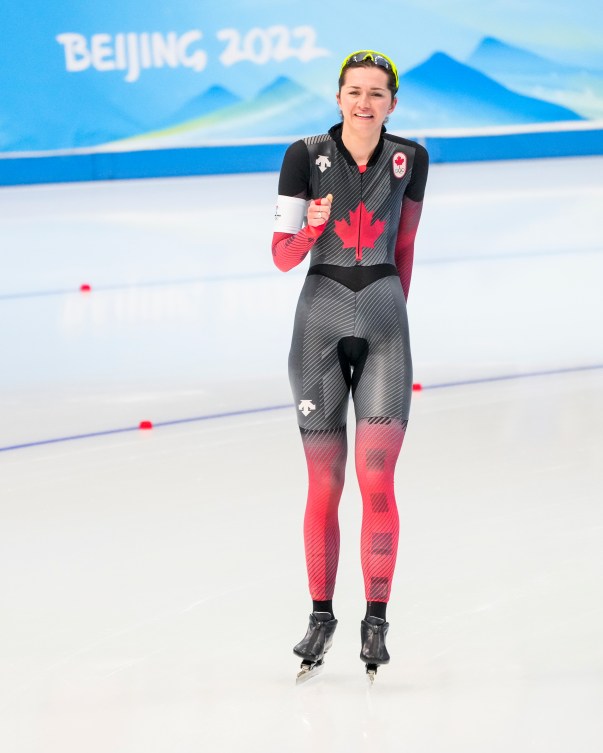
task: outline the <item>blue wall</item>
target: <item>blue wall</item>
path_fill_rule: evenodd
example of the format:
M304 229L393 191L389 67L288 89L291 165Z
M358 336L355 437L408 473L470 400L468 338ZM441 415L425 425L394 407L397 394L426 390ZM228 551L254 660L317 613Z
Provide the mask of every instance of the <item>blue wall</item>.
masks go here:
M387 129L420 140L428 146L433 162L446 161L603 154L603 50L596 29L603 29L603 12L594 0L577 0L571 6L533 0L522 10L508 10L506 3L489 0L487 20L477 18L471 0L451 4L442 0L405 3L403 13L398 0L381 0L378 13L369 13L361 0L329 5L313 0L304 3L306 25L294 0L235 0L227 4L202 4L188 0L107 0L105 4L85 6L73 0L54 5L35 0L0 6L0 184L277 170L286 144L303 135L322 132L339 119L334 97L341 59L353 49L376 47L393 57L401 73L397 105Z

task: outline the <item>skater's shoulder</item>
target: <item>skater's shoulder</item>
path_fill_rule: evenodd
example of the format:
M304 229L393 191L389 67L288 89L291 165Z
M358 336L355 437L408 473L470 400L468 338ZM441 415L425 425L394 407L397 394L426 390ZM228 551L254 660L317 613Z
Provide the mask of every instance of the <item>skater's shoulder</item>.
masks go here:
M386 132L383 137L387 141L414 151L415 161L429 161L429 155L425 146L419 142L399 135Z

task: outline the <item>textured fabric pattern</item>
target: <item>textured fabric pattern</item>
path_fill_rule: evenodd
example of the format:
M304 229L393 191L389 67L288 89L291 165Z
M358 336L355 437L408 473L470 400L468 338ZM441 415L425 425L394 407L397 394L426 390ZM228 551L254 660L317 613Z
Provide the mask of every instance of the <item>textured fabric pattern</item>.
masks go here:
M343 488L347 453L347 442L345 426L333 431L302 431L302 439L307 462L309 483L308 496L304 521L304 541L310 593L313 600L331 600L334 592L339 557L340 539L338 517L338 508Z
M330 140L317 143L307 143L311 169L311 186L312 196L325 196L330 193L334 196L330 220L318 243L312 247L311 265L322 263L352 266L357 263L356 249L345 248L336 228L349 227L352 235L355 230L354 213L362 207L362 225L366 224L370 241L360 244L361 262L365 266L381 263L394 263L394 252L404 192L412 173L410 168L403 179L395 178L389 167L396 153L404 151L411 166L415 149L384 139L380 156L376 164L368 167L364 173L360 173L357 165L351 164L341 156L335 141ZM383 230L374 238L375 232L370 232L370 228L375 228L378 222L382 224ZM322 171L326 159L331 166ZM356 236L362 231L359 227Z
M423 202L417 202L405 197L395 247L395 262L402 285L404 293L405 299L408 300L409 291L414 259L414 245L421 215Z
M363 517L361 539L361 558L365 587L366 600L388 602L396 561L399 533L399 521L394 489L394 472L406 429L406 422L395 420L385 423L362 419L357 424L355 451L356 470L363 501Z
M409 416L412 391L412 368L410 342L405 301L399 279L394 277L386 277L357 293L355 313L355 336L366 339L369 344L368 355L354 395L354 406L357 420L374 416L384 416L406 420Z
M313 275L306 278L298 304L289 359L289 374L300 427L307 429L334 429L346 424L350 384L355 376L354 404L357 419L380 415L407 421L409 416L412 391L412 364L405 301L398 277L383 278L356 293L335 281L320 275ZM359 377L353 364L341 362L339 344L343 338L355 338L366 341L368 349Z
M398 511L394 491L394 472L406 429L406 422L379 416L379 424L367 418L358 422L355 443L356 470L363 503L361 542L361 558L367 601L388 601L396 562L399 533ZM313 600L328 600L333 598L336 581L340 547L338 512L344 481L347 447L346 426L331 431L303 430L301 434L307 461L309 484L304 526L304 541L310 594Z
M325 196L330 193L334 196L330 220L323 227L302 230L288 237L283 233L275 233L273 240L274 263L285 272L300 263L311 250L311 265L330 264L349 267L358 265L395 264L398 270L406 299L408 295L414 252L414 241L418 225L427 176L429 159L426 150L418 143L385 133L368 163L361 172L342 142L340 126L336 126L326 134L310 137L292 144L286 153L279 181L279 195L306 200Z
M356 438L356 468L364 506L361 548L367 600L386 602L389 598L398 542L398 518L393 486L395 464L399 453L409 412L412 389L412 369L404 298L398 277L383 278L356 293L330 278L314 275L306 278L298 306L289 363L291 382L308 465L309 485L304 528L307 566L311 595L316 601L333 598L339 553L338 503L342 494L347 447L345 432L350 390L352 386L358 428Z
M428 155L420 144L384 133L366 166L361 171L343 144L340 125L325 134L298 141L287 150L279 180L279 195L308 200L333 195L330 220L318 228L305 227L294 234L274 233L272 248L275 264L285 271L297 265L309 254L314 273L307 276L298 303L289 358L289 374L308 467L309 484L304 533L310 592L314 601L327 601L333 598L339 554L338 506L343 488L347 443L345 428L351 390L357 421L355 448L356 469L363 502L361 552L367 602L388 602L397 553L399 524L394 489L394 471L409 416L412 387L412 368L406 308L414 253L414 241L420 217L428 166ZM398 275L386 276L375 265L394 265ZM374 268L361 279L351 268ZM345 274L328 273L325 265L347 270Z
M288 271L302 262L326 227L326 222L322 226L316 227L305 226L296 234L281 233L277 232L273 234L272 247L273 260L276 266L282 271Z

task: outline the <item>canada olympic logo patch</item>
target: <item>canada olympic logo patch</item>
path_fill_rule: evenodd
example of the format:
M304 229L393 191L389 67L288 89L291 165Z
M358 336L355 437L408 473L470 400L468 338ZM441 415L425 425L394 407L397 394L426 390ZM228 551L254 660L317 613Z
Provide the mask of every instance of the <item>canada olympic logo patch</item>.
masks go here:
M397 152L392 159L393 170L395 177L401 179L406 174L407 168L407 156L402 152Z

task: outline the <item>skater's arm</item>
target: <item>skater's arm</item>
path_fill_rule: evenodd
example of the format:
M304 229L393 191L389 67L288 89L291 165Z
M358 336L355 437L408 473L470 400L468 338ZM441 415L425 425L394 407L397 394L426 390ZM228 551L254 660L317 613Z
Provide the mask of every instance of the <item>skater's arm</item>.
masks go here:
M292 234L275 232L273 235L272 246L272 251L274 262L278 269L284 272L288 271L302 262L324 229L327 223L323 223L322 229L307 225L294 235Z
M310 201L310 166L307 145L301 140L291 145L285 153L279 179L278 197L272 243L272 254L275 265L282 271L288 271L302 262L324 230L326 222L319 226L307 224L310 209L315 207L315 203Z
M415 154L411 179L405 193L400 219L395 249L395 262L401 282L406 300L408 300L414 257L414 244L421 216L429 165L429 158L426 149L418 144Z
M282 231L275 230L272 243L272 252L275 265L282 271L288 271L302 261L325 230L330 213L332 196L330 195L323 199L319 198L307 204L303 199L279 195L279 201L276 212L276 228L282 228Z
M409 290L412 273L414 254L414 243L421 215L423 202L415 202L410 199L405 198L401 215L395 249L395 262L402 285L405 298L408 300Z

